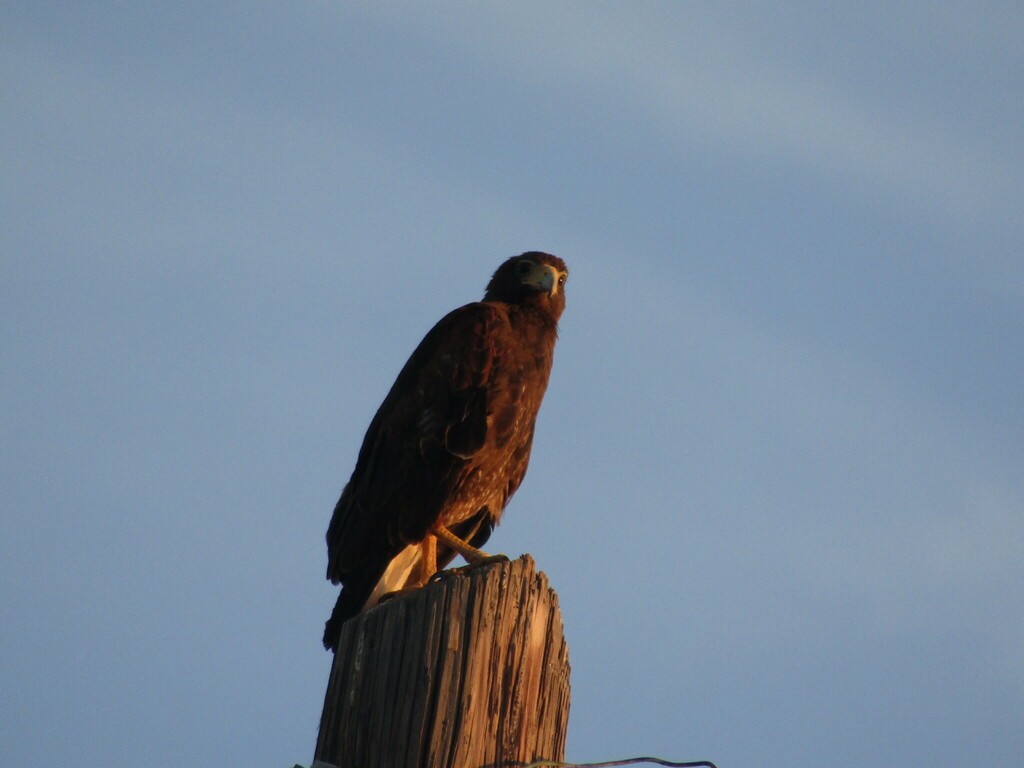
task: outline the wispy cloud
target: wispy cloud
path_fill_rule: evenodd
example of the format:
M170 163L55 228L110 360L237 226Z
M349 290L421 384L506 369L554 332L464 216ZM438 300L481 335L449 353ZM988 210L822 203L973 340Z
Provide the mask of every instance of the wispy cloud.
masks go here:
M604 6L599 10L590 4L481 14L465 22L491 54L503 55L538 78L569 77L594 89L617 91L622 111L641 109L663 126L664 133L691 141L695 135L710 143L769 157L781 154L827 175L837 175L899 200L922 201L975 222L987 222L1018 210L1020 163L1001 150L959 133L936 116L910 112L882 112L823 74L794 69L749 38L744 27L727 24L710 13L693 11L667 20L657 13L640 14L620 6Z

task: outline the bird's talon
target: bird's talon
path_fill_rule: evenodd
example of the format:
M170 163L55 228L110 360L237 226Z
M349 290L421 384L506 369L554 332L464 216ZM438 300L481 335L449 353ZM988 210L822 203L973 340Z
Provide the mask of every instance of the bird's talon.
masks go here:
M476 567L483 566L495 563L505 563L510 562L510 558L506 555L499 552L498 554L490 555L484 559L476 563L470 564L470 567Z
M493 555L489 555L479 560L474 561L462 566L447 569L436 572L430 579L431 583L439 582L447 578L465 575L478 568L497 563L505 563L510 561L509 556L502 554L497 554Z

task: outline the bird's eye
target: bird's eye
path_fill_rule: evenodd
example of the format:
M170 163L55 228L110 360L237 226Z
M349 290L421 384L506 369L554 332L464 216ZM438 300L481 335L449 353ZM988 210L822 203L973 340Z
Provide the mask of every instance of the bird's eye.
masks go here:
M564 286L567 280L567 274L563 273L559 275L558 282L559 287L560 287Z
M527 260L522 260L517 262L515 266L515 270L516 274L521 275L525 275L531 271L533 267L533 263Z

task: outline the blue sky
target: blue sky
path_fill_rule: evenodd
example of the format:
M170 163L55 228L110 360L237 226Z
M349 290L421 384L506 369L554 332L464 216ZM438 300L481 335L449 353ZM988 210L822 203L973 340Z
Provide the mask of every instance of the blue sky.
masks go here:
M371 416L409 352L440 315L478 297L502 258L531 248L559 253L572 270L553 377L541 415L530 473L491 542L495 551L532 553L560 595L574 673L568 757L579 762L645 754L742 766L1013 765L1024 753L1024 187L1024 14L1016 3L938 4L384 3L66 4L8 2L0 13L0 424L0 760L2 764L308 765L331 659L318 640L336 592L324 579L326 523Z

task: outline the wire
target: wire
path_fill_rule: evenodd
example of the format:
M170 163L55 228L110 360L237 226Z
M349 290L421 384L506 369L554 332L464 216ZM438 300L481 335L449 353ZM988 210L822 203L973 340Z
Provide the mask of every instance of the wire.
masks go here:
M574 763L545 760L537 761L526 764L520 762L492 764L481 768L494 768L498 765L519 768L612 768L616 766L625 766L643 763L651 763L671 768L718 768L712 761L699 761L675 762L656 757L636 757L627 759L590 763ZM335 768L328 764L315 761L312 768ZM293 768L303 768L303 766L296 764Z
M637 757L625 759L593 763L573 763L554 761L538 761L527 764L522 764L519 768L610 768L614 766L624 766L645 763L651 763L672 768L718 768L712 761L705 761L675 762L656 757Z

